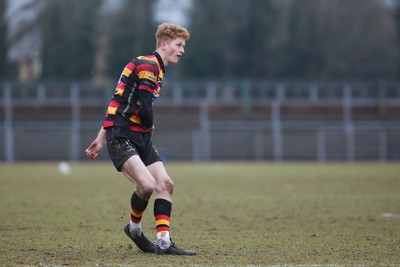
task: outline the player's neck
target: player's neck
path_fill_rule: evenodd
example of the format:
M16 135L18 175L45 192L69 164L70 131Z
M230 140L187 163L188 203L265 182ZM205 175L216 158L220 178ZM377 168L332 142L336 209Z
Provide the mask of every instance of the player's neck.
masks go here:
M156 49L156 51L160 56L163 62L164 66L164 67L168 66L169 62L168 63L167 58L166 56L161 49Z

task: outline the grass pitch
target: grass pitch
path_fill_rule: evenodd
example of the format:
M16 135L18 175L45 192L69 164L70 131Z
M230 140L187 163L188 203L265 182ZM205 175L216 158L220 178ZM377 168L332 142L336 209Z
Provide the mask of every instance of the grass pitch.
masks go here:
M173 240L180 246L196 250L199 255L192 257L148 255L140 252L123 233L123 226L129 221L130 197L134 187L108 163L97 163L71 164L71 174L65 175L60 172L57 163L0 165L0 265L7 266L35 265L48 266L262 266L281 265L322 266L400 266L400 165L375 163L335 164L292 163L286 164L262 163L167 163L166 168L175 181L173 210L171 222ZM152 209L153 198L142 222L146 234L150 237L155 237Z

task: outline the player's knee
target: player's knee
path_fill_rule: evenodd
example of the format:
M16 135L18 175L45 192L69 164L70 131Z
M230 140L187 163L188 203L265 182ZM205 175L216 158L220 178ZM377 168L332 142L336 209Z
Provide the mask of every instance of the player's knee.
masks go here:
M151 196L155 190L155 183L148 182L148 183L141 184L139 187L139 184L137 190L139 191L141 196L145 199L150 199Z
M172 194L174 186L174 184L173 180L169 177L168 177L164 180L163 185L163 189L168 192Z
M174 186L174 183L172 179L168 176L163 179L160 179L157 185L157 186L156 190L158 194L163 194L172 195Z

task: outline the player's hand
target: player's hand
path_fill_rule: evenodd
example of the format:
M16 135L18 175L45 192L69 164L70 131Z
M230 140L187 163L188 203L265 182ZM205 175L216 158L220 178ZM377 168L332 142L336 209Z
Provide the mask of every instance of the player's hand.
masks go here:
M98 142L95 139L86 150L86 154L91 160L95 160L101 153L102 152L103 144Z

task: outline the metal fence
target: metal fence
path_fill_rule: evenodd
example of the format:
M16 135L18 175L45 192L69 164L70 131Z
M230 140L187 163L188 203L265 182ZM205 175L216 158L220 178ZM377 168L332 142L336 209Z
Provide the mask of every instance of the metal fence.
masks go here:
M220 82L166 82L162 95L155 105L156 127L154 141L165 160L314 160L319 161L342 160L348 161L365 160L375 160L384 161L400 159L400 84L396 82L386 83L339 83L261 82L238 81ZM113 91L114 85L97 85L89 83L57 83L23 84L6 83L0 85L1 94L0 103L0 148L3 152L0 156L0 160L9 162L25 160L86 160L84 150L96 135L101 125L107 105ZM108 158L106 151L100 159Z

